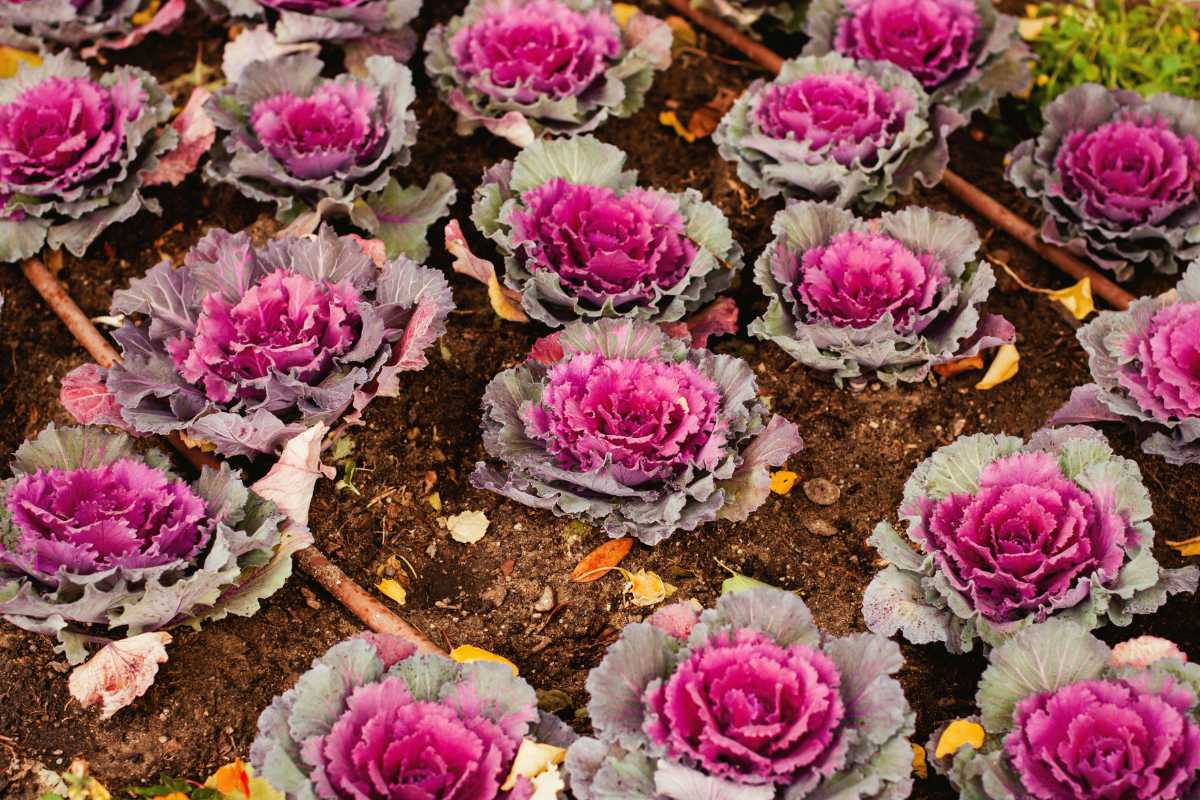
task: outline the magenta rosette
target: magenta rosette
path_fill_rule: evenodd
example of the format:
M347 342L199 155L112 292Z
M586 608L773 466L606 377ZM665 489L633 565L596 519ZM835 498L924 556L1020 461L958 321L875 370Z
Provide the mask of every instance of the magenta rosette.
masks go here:
M132 438L93 427L54 428L53 424L18 449L12 464L13 477L0 484L0 607L2 618L28 631L54 636L72 664L84 660L87 645L235 613L246 617L258 610L258 601L276 591L290 573L290 553L312 541L302 526L281 538L282 517L273 505L242 485L239 474L223 464L217 471L206 467L198 480L189 484L173 474L166 455L154 449L134 453Z
M826 201L844 207L850 205L869 206L884 202L894 194L912 192L914 179L929 187L939 181L948 159L944 135L951 126L953 114L933 104L918 81L900 68L884 62L856 62L835 53L808 56L786 61L775 80L754 82L721 120L713 137L723 158L736 164L739 177L766 197L782 194L787 198Z
M143 177L158 164L158 157L177 143L176 133L164 123L169 119L172 103L153 78L139 68L119 67L94 80L88 68L66 55L50 55L39 66L22 68L14 77L0 82L0 261L18 261L35 255L43 245L67 249L79 257L107 226L128 219L144 207L157 213L157 202L142 196Z
M505 666L487 662L459 664L439 655L419 654L407 639L379 634L361 634L332 647L285 693L275 698L258 719L258 735L250 750L255 771L289 799L324 798L331 800L387 800L401 796L413 800L529 800L536 784L563 787L555 769L534 776L510 775L523 742L565 747L574 737L562 722L539 715L534 690ZM554 789L540 796L558 796Z
M1044 108L1046 125L1039 137L1023 142L1009 154L1006 178L1045 211L1042 237L1088 257L1125 280L1141 265L1172 274L1180 265L1200 256L1200 102L1162 93L1147 100L1134 93L1086 83L1065 93Z
M975 110L988 111L1002 95L1021 92L1029 86L1031 77L1027 64L1033 57L1017 35L1017 21L1011 16L997 13L991 0L814 0L803 26L809 39L804 49L804 55L823 55L832 51L859 61L884 61L906 71L919 81L935 104L948 106L967 118Z
M579 319L619 316L673 323L697 312L730 285L743 257L723 213L693 189L678 193L636 186L636 171L622 171L627 156L618 148L587 136L538 141L523 150L514 160L502 162L488 169L475 193L472 218L476 228L494 242L504 259L503 285L519 296L522 309L530 317L555 328Z
M779 466L803 445L794 425L770 413L758 399L753 371L739 359L689 347L652 324L620 320L602 320L593 324L571 324L556 336L556 353L501 372L485 390L483 425L485 449L500 465L480 461L471 479L473 484L530 506L585 519L602 526L613 537L633 535L649 545L716 519L743 520L768 498L770 480L768 466Z
M249 198L275 204L277 219L290 222L302 215L311 221L337 209L349 216L351 222L384 242L390 258L403 254L418 260L427 256L426 227L445 212L455 196L454 184L444 173L433 174L426 188L402 188L392 173L409 162L417 130L411 74L407 67L386 56L367 57L359 73L323 78L324 63L312 55L300 54L252 61L229 76L229 84L215 94L206 106L220 132L204 174L209 182L230 184ZM315 221L303 227L315 229Z
M1030 624L1056 615L1092 628L1107 622L1128 626L1134 613L1149 613L1160 607L1171 593L1196 591L1197 568L1162 569L1152 554L1151 502L1135 463L1115 455L1102 435L1089 428L1071 427L1039 432L1027 443L1016 437L981 434L965 437L940 449L916 469L906 485L900 513L910 540L921 549L915 553L888 522L879 523L869 540L891 564L868 585L862 604L868 628L885 636L900 632L914 644L941 640L954 653L970 649L976 636L992 647Z
M596 738L577 739L566 756L573 794L581 800L611 797L616 791L629 800L692 800L698 796L743 800L801 799L827 796L837 789L856 799L906 797L912 787L910 736L915 718L894 675L903 664L898 645L868 633L839 638L824 635L815 627L808 609L795 595L771 587L724 594L713 608L697 616L688 602L665 607L641 623L628 624L600 664L588 675L589 707Z
M523 148L541 134L567 134L592 131L611 116L626 117L640 109L655 72L670 65L672 34L663 21L637 11L620 26L608 0L472 0L461 15L431 30L425 40L426 68L443 98L458 115L460 133L467 134L481 126Z
M980 715L972 720L981 723L987 734L981 748L966 746L933 761L934 767L948 776L964 800L1188 800L1200 796L1200 720L1197 713L1200 671L1174 648L1136 665L1119 658L1120 644L1113 650L1075 623L1055 619L1029 628L993 651L977 693ZM928 752L936 753L940 733L935 733Z
M964 219L919 207L910 207L866 221L831 205L803 201L794 203L776 215L772 228L775 237L756 263L755 280L771 302L766 313L749 325L750 334L774 342L804 365L830 373L839 385L848 380L859 385L871 376L887 382L924 380L933 365L947 363L1014 340L1015 330L1002 316L981 314L978 307L986 299L995 281L991 268L976 259L979 240L972 225Z
M1143 451L1160 456L1173 464L1200 463L1200 261L1190 266L1174 291L1155 297L1143 297L1134 301L1127 310L1119 312L1104 311L1076 333L1088 356L1093 383L1074 388L1069 402L1053 415L1051 424L1088 423L1102 421L1124 421L1149 434L1142 443Z
M316 236L283 238L256 249L246 234L213 229L188 253L181 268L164 261L113 297L113 314L137 315L149 324L127 323L113 335L123 351L123 362L112 366L104 380L125 428L141 433L169 434L176 431L230 456L274 453L292 436L317 423L330 424L347 413L355 419L374 396L396 394L401 373L426 366L425 350L440 336L453 301L444 276L402 257L375 263L355 237L338 237L325 227ZM90 404L71 404L86 414L104 414L104 422L112 422L112 410L93 393ZM89 366L84 386L95 386L94 366Z

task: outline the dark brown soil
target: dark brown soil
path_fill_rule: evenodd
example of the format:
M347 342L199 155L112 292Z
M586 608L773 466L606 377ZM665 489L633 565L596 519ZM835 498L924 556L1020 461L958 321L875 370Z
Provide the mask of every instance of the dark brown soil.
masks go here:
M566 581L577 559L602 541L602 534L472 489L465 478L483 454L477 425L481 392L493 374L519 360L542 329L498 322L480 286L452 276L458 308L429 368L409 377L400 397L372 403L355 439L357 495L324 482L317 489L311 520L319 546L356 579L369 586L404 558L416 569L404 614L439 643L480 645L514 660L533 686L564 691L572 704L561 713L569 719L587 703L582 681L621 626L645 613L624 600L617 576L582 585ZM801 593L823 628L838 634L861 629L860 598L878 563L865 538L877 520L893 517L905 478L920 460L961 433L984 431L1029 435L1088 374L1071 325L1042 298L1022 291L1005 277L990 306L1017 324L1022 361L1018 376L990 392L975 391L976 372L939 385L843 392L795 365L776 347L739 336L719 341L717 349L747 357L776 410L800 425L807 447L789 463L802 479L827 478L842 490L834 506L816 506L799 489L772 499L744 525L713 524L650 549L638 546L624 565L655 571L678 587L677 597L712 603L729 568ZM297 576L252 619L228 619L197 632L179 631L152 690L106 723L68 698L65 663L44 639L0 625L0 797L30 797L38 765L59 769L81 755L113 789L168 773L196 778L249 749L259 711L324 649L359 628L355 620L307 579ZM641 114L606 124L597 135L624 148L646 184L697 189L724 209L751 261L769 238L769 221L781 203L760 201L706 140L689 145L656 121L661 109L700 107L724 86L739 90L762 72L702 34L699 49L730 61L687 52L657 81ZM164 216L145 215L109 231L84 260L67 257L60 278L89 315L106 314L111 294L163 257L177 258L211 224L240 229L268 210L193 177L179 188L159 190ZM0 458L50 421L69 422L57 400L57 381L86 356L13 268L0 270L0 290L6 301L0 321ZM452 114L430 92L417 59L421 137L403 181L423 180L436 169L451 173L460 188L455 214L465 221L471 193L484 167L515 152L508 144L480 133L465 140L454 135ZM907 662L902 678L919 718L919 742L938 720L970 712L982 658L949 656L942 648L904 646ZM1191 537L1200 467L1178 468L1141 454L1129 432L1108 429L1117 449L1141 464L1153 497L1160 560L1173 567L1182 562L1162 541ZM991 122L954 139L952 167L1028 217L1035 213L1002 182L1000 163L1011 136ZM121 59L144 65L166 80L189 68L197 46L216 65L224 31L195 15L172 40L153 39ZM1126 630L1103 630L1110 641L1147 631L1170 637L1200 658L1200 625L1186 597ZM451 542L424 494L428 471L434 471L445 514L485 510L492 527L478 544ZM987 247L1006 250L1024 278L1041 286L1063 287L1066 279L997 232ZM736 294L744 326L765 306L745 271ZM463 3L427 0L422 27L456 13ZM942 800L953 796L942 779L919 780L913 797ZM908 200L965 214L947 193L936 188ZM532 609L547 586L561 606L549 617ZM1171 280L1151 277L1133 283L1137 293L1162 291ZM816 537L805 526L818 519L833 525L836 536ZM436 235L431 264L449 271L449 260Z

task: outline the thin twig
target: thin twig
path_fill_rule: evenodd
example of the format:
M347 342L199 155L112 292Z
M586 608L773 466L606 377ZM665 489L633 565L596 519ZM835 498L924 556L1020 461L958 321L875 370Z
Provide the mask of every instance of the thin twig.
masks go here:
M942 184L948 191L989 221L1065 273L1077 279L1090 277L1094 293L1116 309L1125 310L1135 297L1064 249L1041 240L1036 228L948 168L943 175ZM692 7L689 0L666 0L668 5L727 44L743 52L752 60L772 72L779 72L784 62L781 57L763 45L752 40L726 23Z
M372 631L408 638L421 652L440 653L444 652L422 633L384 605L349 577L313 545L296 553L294 557L298 566ZM28 281L71 332L77 341L97 363L106 368L120 361L119 355L39 259L35 258L23 262L22 269ZM177 431L166 438L194 468L217 467L220 463L214 454L188 446Z

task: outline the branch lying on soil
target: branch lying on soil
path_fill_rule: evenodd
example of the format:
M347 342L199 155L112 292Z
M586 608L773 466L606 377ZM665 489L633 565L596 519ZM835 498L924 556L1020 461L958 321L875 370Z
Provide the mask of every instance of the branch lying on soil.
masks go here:
M1135 297L1064 249L1043 241L1038 234L1036 228L950 169L945 169L942 185L952 194L997 227L1005 232L1063 272L1077 279L1090 278L1093 292L1113 307L1123 311ZM785 60L765 46L751 39L726 23L692 7L689 0L665 0L673 9L766 69L778 74Z
M294 557L299 567L372 631L399 636L409 640L423 653L445 653L427 637L385 606L335 565L314 545L296 553ZM107 368L121 360L117 352L59 283L40 259L34 258L23 262L22 271L29 282L71 332L77 341L99 365ZM176 431L167 437L171 445L196 469L218 466L220 462L213 454L188 446Z

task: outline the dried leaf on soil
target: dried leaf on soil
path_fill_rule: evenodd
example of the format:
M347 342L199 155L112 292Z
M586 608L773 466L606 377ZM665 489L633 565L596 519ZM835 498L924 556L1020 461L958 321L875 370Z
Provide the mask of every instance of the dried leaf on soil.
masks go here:
M405 605L407 594L405 588L397 581L393 579L384 579L377 583L376 588L382 593L394 601L401 606Z
M515 676L519 674L517 666L508 659L473 645L461 645L451 650L449 654L451 659L460 663L469 663L477 661L485 661L507 665Z
M947 363L934 365L933 370L940 378L945 379L949 378L966 371L981 369L985 366L982 355L977 355L958 359Z
M603 543L584 556L574 569L569 579L573 582L590 582L598 579L615 567L626 557L633 547L633 540L630 536L617 539L612 539Z
M626 570L620 570L626 579L624 591L630 595L631 603L642 608L658 604L676 592L676 587L666 582L656 573L643 570L633 573Z
M466 511L447 518L446 523L452 539L460 543L471 544L479 541L486 533L490 523L483 511Z
M921 779L926 779L928 775L927 759L925 749L920 745L913 743L911 747L913 754L912 766L914 774Z
M974 387L980 390L988 390L1011 379L1017 374L1019 367L1019 353L1015 345L1005 344L998 349L985 375Z
M770 490L776 494L786 495L792 490L798 479L798 474L792 471L786 470L780 470L771 473Z
M1060 290L1051 291L1048 295L1051 299L1060 303L1070 311L1076 320L1082 320L1095 311L1094 301L1091 284L1090 277L1085 277L1071 286Z
M770 588L770 585L748 576L737 573L735 573L722 582L721 594L723 595L746 590L760 588Z
M675 130L676 134L689 143L710 136L715 130L720 120L731 107L738 96L738 92L723 86L708 103L691 113L685 126L674 111L661 112L659 116L660 123Z
M985 732L982 726L969 720L955 720L944 730L938 740L935 757L940 759L953 754L964 745L968 745L975 749L982 748L985 736Z
M153 683L160 664L169 660L164 646L171 641L171 635L162 631L142 634L108 644L85 663L75 668L68 681L69 693L85 708L99 704L101 708L101 719L107 719L145 693Z
M558 765L565 761L566 749L540 743L524 738L514 759L512 767L505 782L501 787L501 791L509 791L514 788L519 777L531 779L548 771L556 771Z
M1173 541L1167 541L1167 544L1179 552L1183 556L1189 556L1200 555L1200 536L1196 536L1185 540Z
M0 46L0 79L13 77L24 66L39 66L43 60L35 53L6 46Z
M476 256L470 249L457 220L452 219L444 229L445 248L453 257L452 270L475 279L487 287L490 303L496 314L507 321L520 322L528 322L528 317L521 308L518 294L502 286L497 278L494 263Z

